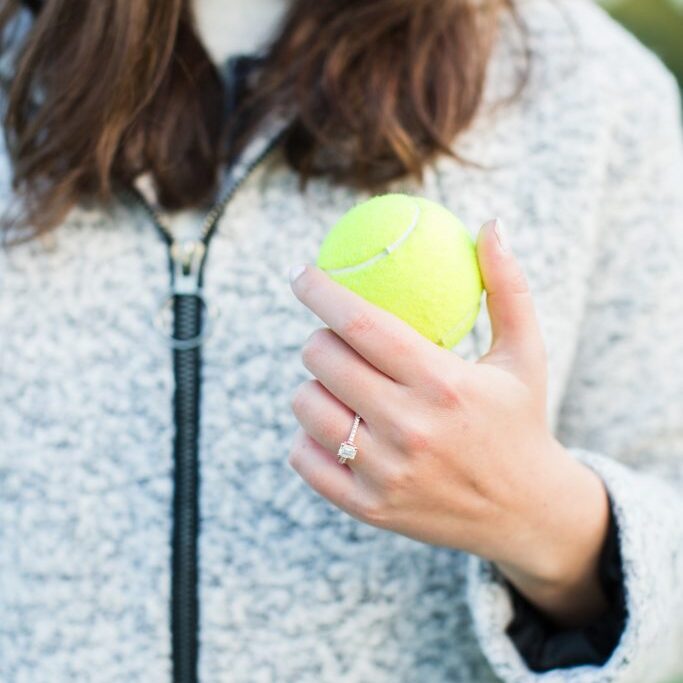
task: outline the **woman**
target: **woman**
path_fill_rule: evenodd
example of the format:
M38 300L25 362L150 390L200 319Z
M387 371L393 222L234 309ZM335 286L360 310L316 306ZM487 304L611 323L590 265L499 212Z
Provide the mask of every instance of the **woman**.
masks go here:
M683 392L681 287L683 158L677 90L661 64L589 2L474 3L437 0L189 2L50 0L4 6L5 246L0 260L2 352L1 560L0 680L7 681L153 681L320 682L656 681L681 672ZM488 301L472 333L453 350L437 347L399 320L349 292L311 265L328 227L353 204L379 191L406 191L442 202L464 220L476 241ZM343 464L334 456L358 413L357 457Z

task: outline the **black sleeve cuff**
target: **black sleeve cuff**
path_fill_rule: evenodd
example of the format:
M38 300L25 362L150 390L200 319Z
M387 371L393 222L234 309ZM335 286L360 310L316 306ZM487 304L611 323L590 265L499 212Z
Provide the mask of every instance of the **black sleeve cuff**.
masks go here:
M626 605L622 563L619 545L619 534L610 500L609 529L599 560L599 575L609 606L606 612L593 622L581 628L563 628L556 625L545 616L510 584L508 586L512 596L514 615L506 631L530 670L540 673L554 669L585 665L602 665L607 661L619 642L626 622Z

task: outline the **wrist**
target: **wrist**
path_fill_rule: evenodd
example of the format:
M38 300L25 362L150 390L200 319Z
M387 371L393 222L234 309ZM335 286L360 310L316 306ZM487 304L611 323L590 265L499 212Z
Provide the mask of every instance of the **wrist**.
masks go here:
M575 460L557 441L553 440L551 456L546 461L551 465L546 471L539 473L535 495L530 496L524 511L523 531L516 537L524 540L513 557L497 562L498 567L510 582L529 600L556 622L565 625L580 625L600 615L607 606L598 575L599 558L609 526L609 500L602 480L589 468Z

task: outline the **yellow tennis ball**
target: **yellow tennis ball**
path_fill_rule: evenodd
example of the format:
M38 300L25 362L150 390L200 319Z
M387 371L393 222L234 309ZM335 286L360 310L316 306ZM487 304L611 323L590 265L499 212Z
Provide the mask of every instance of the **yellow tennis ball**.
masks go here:
M478 315L483 288L473 240L460 220L446 208L430 200L404 194L384 194L358 204L340 218L323 240L316 263L336 281L378 306L396 315L432 341L445 348L452 348L471 330Z

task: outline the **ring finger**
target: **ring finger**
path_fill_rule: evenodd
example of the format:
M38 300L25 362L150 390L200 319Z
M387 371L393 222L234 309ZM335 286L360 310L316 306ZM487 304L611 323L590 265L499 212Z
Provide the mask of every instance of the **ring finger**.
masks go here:
M340 443L348 438L356 414L342 403L317 380L313 379L305 382L298 387L292 399L292 410L305 431L324 448L336 456ZM358 449L356 457L345 463L355 471L368 473L378 466L373 455L376 451L376 445L371 430L364 420L361 420L353 440Z

